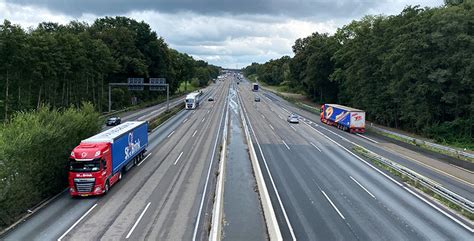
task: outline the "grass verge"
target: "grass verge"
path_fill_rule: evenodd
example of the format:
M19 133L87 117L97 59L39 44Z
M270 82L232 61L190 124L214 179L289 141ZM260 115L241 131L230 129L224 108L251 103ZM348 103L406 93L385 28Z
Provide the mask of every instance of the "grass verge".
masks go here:
M180 111L184 109L184 104L182 105L178 105L160 114L149 121L149 131L151 131L169 119L175 115Z
M418 142L414 140L412 141L392 134L376 130L377 129L371 128L370 131L372 131L376 133L392 139L393 139L406 143L434 152L446 155L456 158L460 160L469 162L474 163L474 159L455 153L448 151L443 150L429 146L425 144Z
M364 157L377 166L389 172L393 175L398 177L405 183L413 187L429 196L433 198L443 205L463 216L469 220L474 222L474 214L473 214L447 199L441 196L420 184L418 181L412 179L406 175L387 165L373 157L371 154L364 149L359 147L353 147L352 150Z

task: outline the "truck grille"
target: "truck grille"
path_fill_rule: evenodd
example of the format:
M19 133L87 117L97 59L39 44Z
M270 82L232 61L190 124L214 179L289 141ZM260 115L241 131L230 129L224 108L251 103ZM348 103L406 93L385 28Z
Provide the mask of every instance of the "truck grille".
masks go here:
M92 192L93 188L95 184L95 178L86 178L80 179L76 178L75 180L74 178L74 182L77 192L84 193L88 192Z

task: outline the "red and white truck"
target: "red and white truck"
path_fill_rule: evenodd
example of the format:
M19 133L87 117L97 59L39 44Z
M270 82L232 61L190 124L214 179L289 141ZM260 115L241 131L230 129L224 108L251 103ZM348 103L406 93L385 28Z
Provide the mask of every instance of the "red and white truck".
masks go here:
M340 129L354 133L365 133L365 111L341 105L333 104L323 104L321 107L321 111L320 118L322 122L326 124L335 126Z
M84 196L99 195L107 193L112 186L122 178L122 174L141 161L144 157L148 143L148 122L138 121L127 122L107 130L82 141L78 146L74 148L69 157L69 173L68 177L70 196Z

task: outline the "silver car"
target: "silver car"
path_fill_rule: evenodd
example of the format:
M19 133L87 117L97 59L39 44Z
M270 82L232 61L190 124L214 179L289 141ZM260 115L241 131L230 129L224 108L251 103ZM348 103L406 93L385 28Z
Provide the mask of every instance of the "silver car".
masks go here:
M298 115L294 114L292 114L288 116L287 121L290 123L297 123L295 124L299 123L299 119Z

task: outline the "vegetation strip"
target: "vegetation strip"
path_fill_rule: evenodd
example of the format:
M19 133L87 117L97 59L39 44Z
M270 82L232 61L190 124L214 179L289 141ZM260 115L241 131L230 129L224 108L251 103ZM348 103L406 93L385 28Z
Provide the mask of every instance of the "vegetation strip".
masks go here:
M377 15L369 15L341 27L333 34L316 32L304 38L297 39L292 47L294 57L285 56L271 60L263 64L253 63L244 69L244 73L250 79L273 86L278 91L298 93L304 93L308 99L321 103L337 103L365 110L367 114L367 119L384 126L392 127L418 134L441 143L474 150L474 108L472 108L474 87L472 80L472 57L474 37L470 28L474 11L474 0L446 0L443 6L432 8L422 8L418 6L407 6L401 13L389 16Z
M174 107L169 109L169 110L164 112L153 118L149 121L149 131L151 131L175 115L179 112L184 109L184 104L178 104L178 105Z

